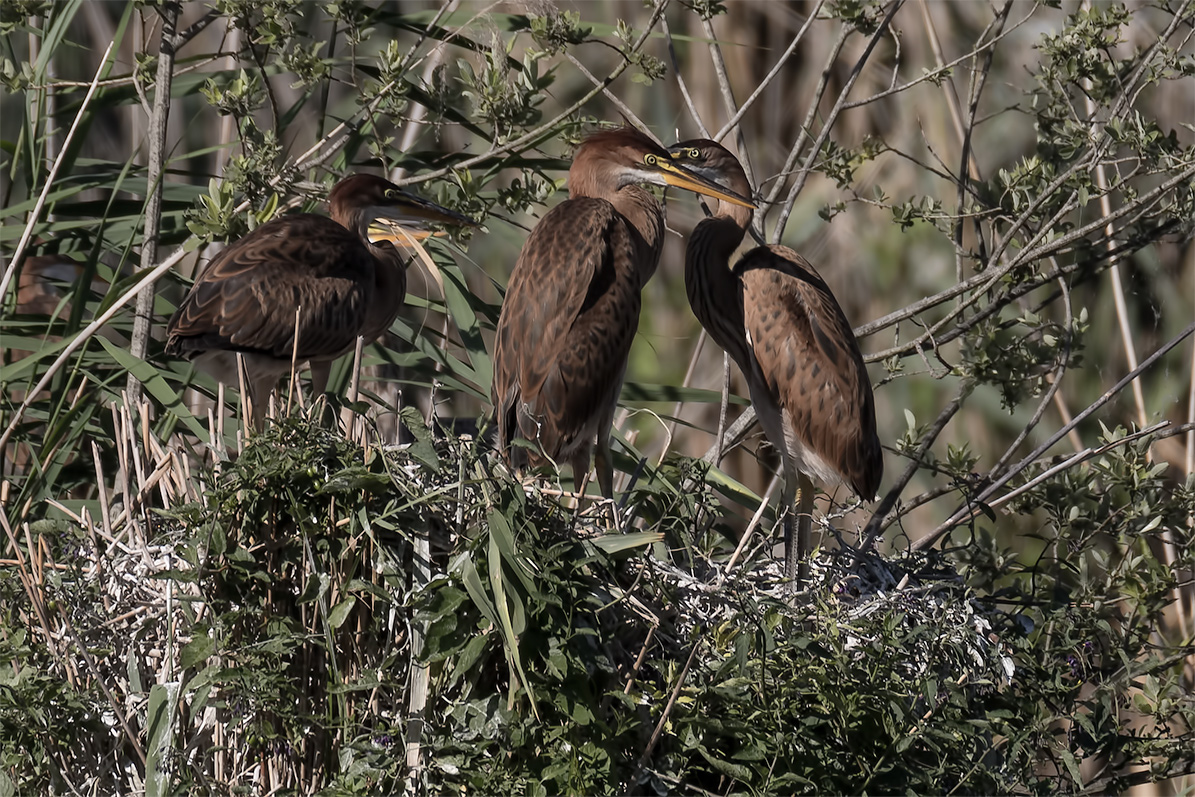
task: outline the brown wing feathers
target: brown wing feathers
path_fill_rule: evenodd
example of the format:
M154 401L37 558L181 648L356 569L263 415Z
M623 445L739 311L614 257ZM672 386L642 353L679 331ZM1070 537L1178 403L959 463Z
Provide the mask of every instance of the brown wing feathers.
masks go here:
M876 433L874 402L862 357L847 319L827 285L802 257L784 246L753 250L734 268L744 284L745 321L761 371L791 419L795 432L864 499L874 498L883 471Z
M289 360L292 354L297 309L303 308L299 321L299 359L332 358L352 347L363 313L365 286L373 282L373 260L357 236L326 217L302 214L269 222L220 253L198 279L170 322L167 353L190 356L211 349L225 349Z
M585 427L620 380L635 326L625 324L630 316L638 317L640 299L635 276L626 269L632 261L631 230L609 201L574 197L545 214L529 238L512 275L496 336L493 398L499 421L500 446L506 450L517 433L538 443L553 458L591 432Z

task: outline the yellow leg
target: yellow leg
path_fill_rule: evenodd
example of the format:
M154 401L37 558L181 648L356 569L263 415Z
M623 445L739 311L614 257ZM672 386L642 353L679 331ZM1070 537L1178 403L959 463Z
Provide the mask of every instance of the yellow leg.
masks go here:
M796 532L797 584L804 584L808 582L810 574L811 530L814 489L812 483L804 474L800 474L798 480L797 503Z
M808 581L810 573L809 561L812 513L814 490L811 481L803 474L797 474L795 502L790 480L786 480L783 504L783 523L785 550L785 576L794 581L794 586L802 586Z
M607 437L605 446L599 442L594 457L594 465L601 494L608 502L613 527L616 531L621 528L621 524L616 505L613 500L613 479L612 456ZM585 490L588 479L589 455L587 451L584 456L577 457L573 462L574 481L576 492L581 493Z

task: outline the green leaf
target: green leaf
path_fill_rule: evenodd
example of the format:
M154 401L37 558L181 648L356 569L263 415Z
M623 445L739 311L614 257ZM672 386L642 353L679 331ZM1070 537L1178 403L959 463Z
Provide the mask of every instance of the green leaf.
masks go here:
M499 627L504 638L506 652L520 683L527 695L534 715L538 719L539 715L533 690L526 676L520 655L518 633L515 629L507 599L502 564L502 557L496 536L492 532L489 536L489 548L487 557L489 566L489 583L494 596L494 602L499 620ZM517 596L512 596L512 600L518 600Z
M490 623L492 628L500 628L496 609L485 590L470 552L464 551L455 559L450 567L450 572L458 572L466 589L474 603Z
M476 633L458 654L449 679L449 684L455 684L462 675L473 670L485 649L489 645L492 635Z
M188 431L205 443L209 442L207 428L194 417L187 406L182 402L178 390L167 383L157 368L149 363L134 356L122 347L98 335L96 339L121 367L133 375L142 385L148 394L184 423Z
M216 641L210 635L204 634L194 638L181 649L179 656L179 666L184 669L189 669L207 661L216 648Z
M373 492L382 492L389 488L391 483L390 478L384 474L372 472L360 465L353 465L330 476L316 493L320 494L355 493L362 490Z
M420 462L428 466L434 471L439 472L439 459L434 447L431 434L427 427L421 414L415 406L405 405L399 410L399 415L402 422L414 439L409 448L411 455Z
M661 532L640 532L627 534L615 533L607 534L588 540L594 545L608 554L614 554L638 547L650 546L663 541L665 535Z
M490 384L493 378L492 363L482 339L480 324L471 302L476 300L468 289L459 268L454 265L446 265L441 269L444 277L445 301L448 314L456 327L462 344L469 356L469 360L473 367L473 375L479 384Z
M1067 749L1061 749L1059 752L1066 768L1075 786L1080 786L1084 783L1078 763L1073 753Z
M714 756L703 745L699 745L697 749L699 753L716 772L732 779L747 783L751 781L752 772L749 767L731 762Z
M165 765L172 746L177 709L179 686L178 681L164 684L155 684L150 691L147 715L147 738L145 791L146 797L167 797L171 792L171 777Z
M345 622L357 601L356 596L349 596L335 605L329 613L328 622L329 627L333 629L337 629Z
M315 573L309 577L302 591L296 599L296 605L302 605L312 602L323 596L327 591L330 583L329 578L326 574L320 573Z

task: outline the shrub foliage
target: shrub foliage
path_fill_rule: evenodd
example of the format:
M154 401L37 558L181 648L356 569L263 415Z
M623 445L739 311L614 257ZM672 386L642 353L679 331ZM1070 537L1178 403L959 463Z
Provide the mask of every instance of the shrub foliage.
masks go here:
M1193 2L919 4L886 2L588 4L513 14L466 2L437 8L279 0L102 4L21 0L0 11L3 314L0 318L0 793L623 793L1113 793L1152 781L1178 792L1195 770L1192 421L1179 398L1191 391L1190 241L1195 217L1195 135L1190 118ZM730 139L753 171L758 238L801 248L824 272L853 319L873 373L888 471L880 503L867 508L833 491L817 502L822 544L804 590L785 583L773 556L772 454L749 435L751 412L732 378L730 428L721 426L720 356L702 344L679 284L679 247L649 285L618 427L619 501L579 498L555 479L516 479L493 452L487 428L491 338L506 278L528 227L563 195L570 148L601 121L620 117L640 128ZM133 312L161 327L210 244L226 242L291 209L313 210L340 174L380 169L436 201L486 221L487 230L427 244L446 277L442 297L418 288L385 339L333 374L331 411L286 388L266 432L245 438L234 399L188 365L168 360ZM671 224L684 234L697 215L670 196Z

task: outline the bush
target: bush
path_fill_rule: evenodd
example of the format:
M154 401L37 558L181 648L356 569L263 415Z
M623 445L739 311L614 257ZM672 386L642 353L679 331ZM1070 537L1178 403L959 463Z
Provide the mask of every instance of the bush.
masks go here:
M0 440L0 793L351 793L476 791L485 793L1114 792L1195 773L1191 686L1192 436L1181 398L1190 392L1190 242L1195 211L1195 139L1190 128L1191 2L1073 7L888 2L587 4L577 12L507 13L238 0L217 5L10 2L0 16L3 192ZM819 267L853 320L872 373L888 475L879 505L866 508L834 491L817 502L823 541L808 590L793 593L771 555L773 453L750 437L752 410L739 412L721 438L721 353L704 343L682 295L680 247L670 247L646 294L617 431L619 505L575 500L555 481L520 484L499 463L486 439L491 339L506 277L534 217L559 200L572 146L601 120L622 117L651 131L730 138L753 170L759 239L795 246ZM427 244L445 274L444 296L413 296L385 339L333 372L332 394L359 383L362 400L336 400L336 424L286 402L263 436L246 441L210 380L164 355L155 336L210 244L228 241L290 209L313 210L339 175L381 169L436 201L486 220L487 231ZM699 218L692 204L670 196L670 226L686 233ZM740 376L731 376L728 404L745 405ZM140 292L136 271L151 269L157 293Z

